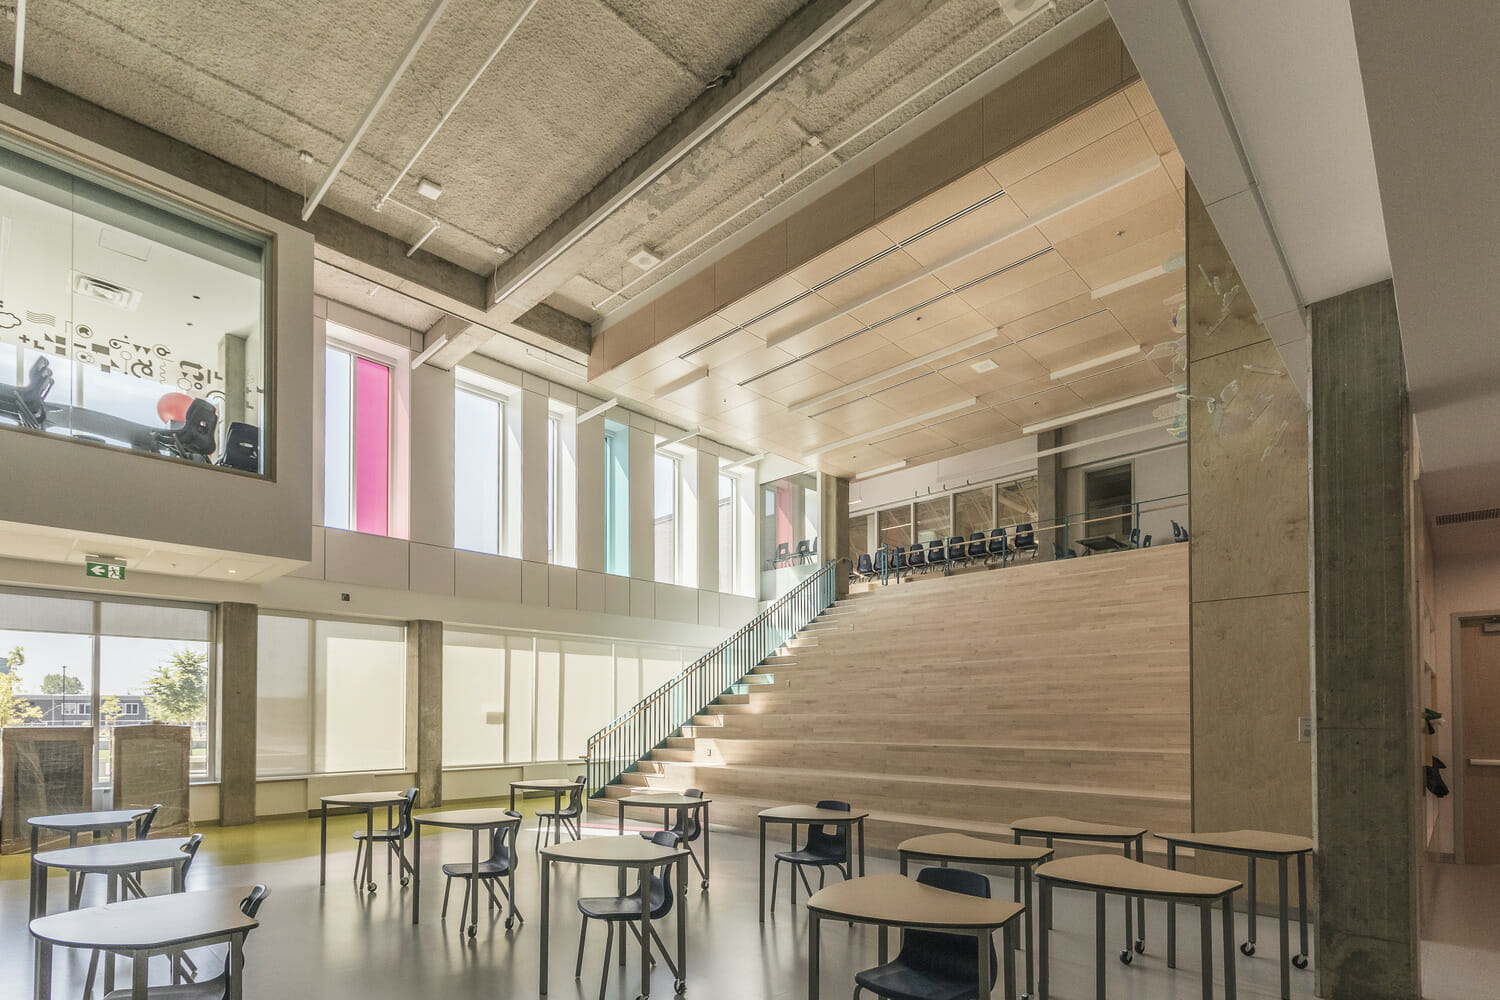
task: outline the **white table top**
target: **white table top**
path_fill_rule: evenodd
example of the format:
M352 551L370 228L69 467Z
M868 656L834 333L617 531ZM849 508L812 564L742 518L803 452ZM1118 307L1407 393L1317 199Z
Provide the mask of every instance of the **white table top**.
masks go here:
M1048 835L1070 837L1132 838L1142 836L1148 831L1144 828L1093 823L1053 816L1035 817L1013 821L1009 826L1025 835Z
M1034 870L1035 877L1082 888L1092 888L1150 896L1192 898L1198 899L1219 897L1242 886L1238 881L1215 878L1160 868L1111 854L1073 857L1047 863Z
M350 793L322 796L319 801L325 805L334 805L369 808L391 805L391 806L405 804L405 791L378 791L368 792Z
M188 860L183 848L189 838L165 838L156 840L111 842L37 853L34 857L35 864L77 872L114 872L167 867Z
M666 808L691 808L705 805L713 801L708 798L695 798L675 793L662 793L658 794L641 794L628 796L615 800L619 806Z
M571 789L579 783L575 779L551 778L547 779L538 779L513 781L508 784L514 789L539 790L546 790L550 791L562 789Z
M861 811L845 811L829 809L821 809L813 806L797 805L789 805L765 809L758 814L760 819L774 821L824 823L837 824L866 818L870 813Z
M1170 842L1192 847L1216 848L1237 852L1274 855L1281 854L1289 855L1310 852L1316 848L1312 838L1254 830L1238 830L1236 831L1180 833L1155 833L1157 838Z
M85 812L32 817L26 821L30 826L43 829L69 831L83 831L102 828L126 826L150 812L150 807L134 809Z
M861 877L831 885L814 893L807 903L808 909L825 916L876 923L914 927L969 929L1000 927L1021 913L1024 906L1009 900L988 899L927 886L901 875L886 874Z
M32 935L58 946L100 948L119 951L166 949L196 941L223 936L257 927L259 922L240 911L240 902L252 891L250 885L147 897L80 909L37 918L29 923Z
M1044 860L1054 853L1052 848L990 841L959 833L944 833L920 836L903 841L898 846L898 852L943 859L972 862L1027 862Z
M519 824L521 817L509 815L506 810L491 808L440 812L414 816L414 821L421 824L459 829L488 829L511 823Z
M595 837L542 847L541 854L554 861L626 867L651 867L686 856L689 852L683 848L669 848L658 845L637 835L632 834L624 836Z

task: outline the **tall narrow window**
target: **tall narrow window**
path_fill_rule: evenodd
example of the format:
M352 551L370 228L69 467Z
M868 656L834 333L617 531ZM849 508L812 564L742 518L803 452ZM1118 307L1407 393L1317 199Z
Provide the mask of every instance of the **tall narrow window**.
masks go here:
M569 567L576 565L576 453L575 412L572 407L550 400L547 430L547 540L548 562Z
M558 452L560 436L560 419L557 415L549 414L547 429L547 540L548 562L556 562L557 534L557 505L560 492L558 485L560 464Z
M506 403L499 398L460 386L455 396L454 529L454 548L494 554L501 552L504 525L502 499L505 495L505 433Z
M658 582L675 584L678 578L677 567L678 540L677 535L677 509L679 466L678 459L657 452L654 462L654 533L655 577Z
M628 438L626 429L621 425L607 421L605 434L606 546L606 573L623 576L629 576L629 498L628 475Z
M390 421L391 367L329 345L325 363L325 497L324 524L330 527L383 535L389 533L391 434Z
M736 526L737 490L738 483L732 476L720 474L718 480L719 592L730 593L735 589L735 582L738 576L738 542Z

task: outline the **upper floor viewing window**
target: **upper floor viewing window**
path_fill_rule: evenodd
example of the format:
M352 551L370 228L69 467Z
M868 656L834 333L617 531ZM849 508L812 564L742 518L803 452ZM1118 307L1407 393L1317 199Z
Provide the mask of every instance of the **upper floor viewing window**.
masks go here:
M190 462L259 474L271 471L268 428L267 238L126 185L118 179L7 138L0 140L0 425Z

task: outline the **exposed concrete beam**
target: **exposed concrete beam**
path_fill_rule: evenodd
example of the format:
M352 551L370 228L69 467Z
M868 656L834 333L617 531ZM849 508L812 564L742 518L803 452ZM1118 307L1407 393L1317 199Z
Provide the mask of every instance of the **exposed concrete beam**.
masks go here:
M407 256L408 243L325 207L320 207L305 224L301 219L302 195L187 144L33 77L22 95L6 95L1 99L21 112L105 146L231 200L313 233L318 260L391 288L468 322L488 324L477 344L502 331L528 344L581 361L587 358L590 342L589 326L547 306L538 307L501 324L487 316L487 278L426 252Z
M741 61L729 81L702 94L661 131L564 212L528 244L502 264L490 281L489 300L495 304L491 318L503 320L521 314L560 286L567 276L567 265L559 263L569 248L683 157L732 116L785 76L795 65L874 5L874 0L814 0L777 28Z

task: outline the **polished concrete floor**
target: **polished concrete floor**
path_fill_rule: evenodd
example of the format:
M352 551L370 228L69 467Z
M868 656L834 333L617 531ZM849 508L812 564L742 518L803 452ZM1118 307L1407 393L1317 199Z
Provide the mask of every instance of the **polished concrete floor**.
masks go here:
M290 1000L300 997L382 999L538 996L539 933L538 872L530 853L532 823L524 826L522 865L517 879L518 903L527 921L507 933L501 917L481 911L480 933L472 941L457 933L457 887L448 923L438 919L442 895L441 862L468 860L466 833L424 835L422 924L411 925L410 890L378 868L379 891L371 897L351 884L353 818L331 822L328 886L318 889L318 821L276 821L238 829L209 828L189 888L263 881L274 890L247 945L246 1000ZM722 832L713 835L714 883L706 894L693 881L688 892L688 997L773 1000L806 996L806 911L782 905L763 927L756 919L756 841ZM1433 871L1428 921L1435 934L1424 946L1430 1000L1488 997L1500 976L1500 946L1495 935L1500 869L1461 870L1440 866ZM1196 998L1201 996L1195 919L1179 920L1179 969L1165 968L1162 908L1148 906L1149 948L1127 968L1114 957L1122 914L1111 904L1107 986L1111 998ZM612 893L614 878L606 869L554 868L550 999L592 1000L598 996L604 934L591 931L582 980L572 978L579 923L573 897ZM1093 901L1080 893L1058 893L1051 996L1064 1000L1093 998ZM6 858L0 880L0 998L30 996L33 960L26 925L25 865ZM874 930L824 923L821 994L839 1000L849 995L854 970L875 964ZM1276 997L1279 992L1275 924L1262 919L1258 954L1236 958L1239 997ZM57 952L55 997L79 997L87 956ZM632 950L625 976L613 962L606 998L628 1000L639 992L638 952ZM1313 973L1292 970L1293 997L1312 997ZM671 997L672 978L663 964L653 975L653 996ZM869 872L895 871L895 861L871 858ZM613 835L613 823L585 830L590 835ZM1010 887L999 879L995 893L1007 895ZM54 878L54 910L62 897Z

